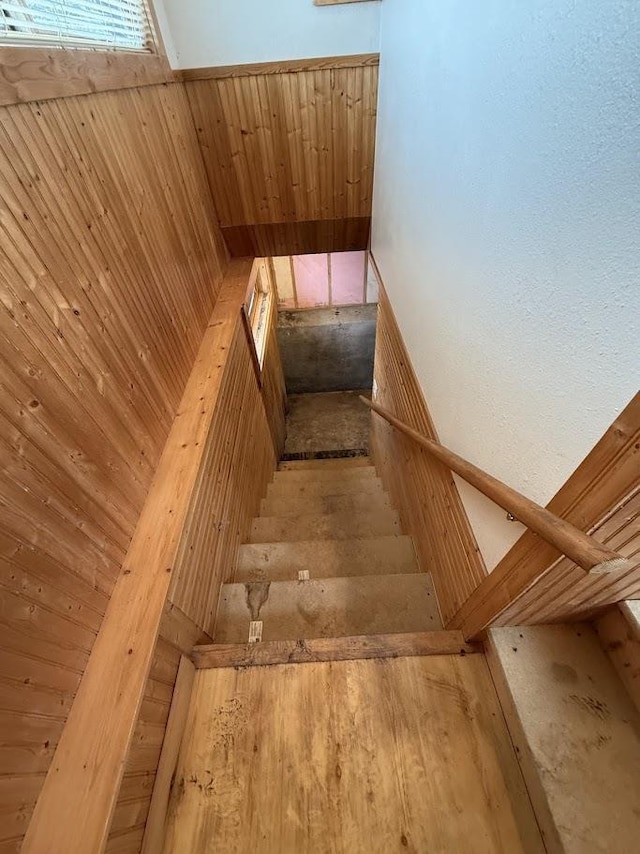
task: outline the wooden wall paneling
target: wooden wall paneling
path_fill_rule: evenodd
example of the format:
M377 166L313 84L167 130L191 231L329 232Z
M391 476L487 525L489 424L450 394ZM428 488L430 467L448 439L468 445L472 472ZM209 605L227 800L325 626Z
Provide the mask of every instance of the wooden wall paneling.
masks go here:
M164 829L170 792L189 707L195 672L195 666L189 657L181 656L179 665L170 710L154 783L153 791L146 824L142 850L143 854L157 854L162 850L164 839Z
M115 849L136 854L140 849L141 837L145 827L154 788L156 774L174 695L174 689L181 659L180 651L160 637L157 642L139 716L136 725L112 821L106 850Z
M231 577L238 547L246 535L276 461L266 416L254 374L249 347L241 324L239 306L234 336L228 351L227 366L220 390L219 401L212 423L177 558L169 599L200 627L212 635L220 586Z
M514 545L483 583L474 597L464 604L451 623L451 627L462 628L467 637L475 636L488 625L517 624L521 622L537 623L562 620L587 614L610 603L637 595L640 590L640 575L637 565L623 572L585 579L552 547L528 530ZM637 498L640 451L640 394L636 394L630 402L546 507L631 558L636 558L638 545Z
M611 660L619 676L636 707L640 712L640 636L638 618L634 613L640 610L635 602L625 602L606 610L594 623L601 644ZM629 605L634 606L633 610L629 614Z
M190 499L221 386L224 365L214 357L235 328L246 285L249 265L238 263L233 268L218 299L155 476L154 483L142 511L121 572L116 583L77 694L55 754L54 770L49 771L25 839L23 851L40 850L43 845L81 852L100 850L106 839L125 758L141 704L171 575Z
M450 471L377 416L372 415L371 449L376 468L401 515L404 529L413 536L421 568L431 572L445 626L486 574L484 564ZM438 439L421 388L413 370L387 295L381 287L378 315L374 369L374 401L429 438Z
M347 219L304 221L284 223L243 225L238 226L222 227L221 232L232 257L263 256L364 250L368 247L370 230L370 216Z
M589 533L595 538L633 562L625 571L587 576L567 558L563 557L521 595L494 621L496 625L513 625L557 622L587 617L599 608L640 595L640 487Z
M228 310L230 323L210 361L221 371L220 387L174 564L172 584L160 626L161 643L173 651L172 668L164 667L164 679L174 680L176 647L187 654L196 642L207 642L213 632L215 613L221 583L231 578L239 544L244 540L276 462L267 416L253 370L250 350L241 324L240 307L246 292L246 278L233 291ZM154 774L161 755L159 738L166 722L165 717L158 719L158 708L156 702L145 712L144 704L139 717L110 831L108 848L118 845L118 850L139 851L140 835L150 805L149 776ZM155 692L149 690L155 673L153 667L146 691L150 702L158 699L166 710L167 696L156 697L160 676L156 675ZM141 790L132 792L127 786L127 773L140 780ZM157 834L159 819L157 813L152 819L150 846L154 845L153 829ZM248 279L249 266L245 263L242 267ZM264 368L271 362L267 351ZM136 739L147 741L139 746Z
M331 62L331 58L286 66L281 63L226 69L197 69L180 73L186 86L211 189L217 204L222 230L232 255L279 255L367 249L371 209L377 92L377 60L369 55Z
M145 88L0 107L0 468L0 641L6 657L0 684L0 714L8 725L0 754L0 848L18 850L103 617L217 293L227 259L183 87L151 85ZM21 99L31 97L23 66L12 79L22 76ZM6 76L7 50L0 54Z

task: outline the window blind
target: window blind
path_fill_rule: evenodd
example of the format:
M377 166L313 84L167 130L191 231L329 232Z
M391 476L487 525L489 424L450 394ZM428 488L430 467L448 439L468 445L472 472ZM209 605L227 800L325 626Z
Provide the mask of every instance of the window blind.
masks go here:
M144 0L5 0L0 0L0 44L45 45L108 48L132 50L149 50L153 48L152 32Z

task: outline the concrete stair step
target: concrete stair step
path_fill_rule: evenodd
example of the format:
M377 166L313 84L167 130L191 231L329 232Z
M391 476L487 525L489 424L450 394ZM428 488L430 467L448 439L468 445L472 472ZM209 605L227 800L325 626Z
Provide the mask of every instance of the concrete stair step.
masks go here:
M640 837L640 812L638 794L638 770L640 766L640 716L602 648L592 627L584 622L570 625L530 626L489 629L488 635L488 660L537 819L550 852L591 852L599 854L637 850Z
M237 644L212 644L195 646L191 657L197 669L228 667L241 667L299 663L424 656L431 655L463 655L482 653L482 645L466 643L461 631L456 630L446 631L404 633L272 641Z
M215 643L247 643L249 636L250 622L261 622L261 639L265 641L411 632L435 631L442 628L430 575L426 573L400 575L328 578L320 580L237 583L222 585L214 637Z
M395 535L401 533L399 517L395 510L387 509L376 509L347 515L343 513L309 514L294 516L262 516L254 519L250 528L249 542L254 543L277 542L294 542L300 540L340 540L354 538Z
M285 497L292 498L305 496L328 495L361 494L384 494L382 483L378 478L367 478L357 479L347 478L341 479L301 480L287 480L283 473L284 478L269 484L266 497Z
M321 459L297 460L279 462L278 471L293 471L316 470L323 471L340 470L340 471L373 466L371 460L368 456L352 457Z
M274 483L300 481L300 482L329 481L339 482L346 480L364 481L377 478L377 472L373 465L350 468L306 468L278 471L274 472Z
M293 516L311 514L330 514L335 513L348 514L368 512L390 508L389 498L384 492L365 493L356 493L341 495L308 495L293 497L276 497L263 499L261 503L260 516Z
M316 579L345 576L383 575L419 573L413 543L409 536L393 536L335 540L244 544L239 548L238 564L235 577L237 582L260 580L298 580L298 572L308 572L311 579Z

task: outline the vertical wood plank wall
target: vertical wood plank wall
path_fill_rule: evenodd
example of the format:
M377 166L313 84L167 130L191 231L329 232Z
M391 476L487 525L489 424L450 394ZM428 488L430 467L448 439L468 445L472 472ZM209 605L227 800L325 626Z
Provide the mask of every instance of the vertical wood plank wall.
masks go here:
M195 69L182 72L222 230L233 256L262 256L367 249L371 213L378 71L378 55L369 55L229 68Z
M225 364L219 401L208 437L204 456L187 519L169 592L169 600L200 628L212 636L221 583L232 580L238 547L247 536L252 518L257 514L259 505L276 465L276 454L265 409L254 371L249 345L240 318L239 304L232 344L227 353L220 355Z
M206 440L202 460L186 517L168 598L173 609L177 608L182 623L194 628L193 637L201 630L213 636L220 585L233 579L238 547L244 540L276 465L279 436L284 434L284 407L278 399L265 396L266 380L261 394L255 373L252 356L240 316L240 310L247 283L237 289L237 300L229 305L229 314L235 317L228 335L220 338L217 352L211 356L212 364L221 375L219 394ZM168 633L158 643L111 828L107 851L136 854L140 849L180 655L175 638ZM282 375L275 328L276 314L274 310L268 321L269 341L273 335L275 345L266 348L263 376L272 377L271 384ZM182 650L190 651L187 643Z
M0 362L0 573L2 672L0 679L0 717L3 735L0 753L0 850L17 851L68 713L213 306L227 259L183 87L173 85L148 87L0 108ZM158 650L145 704L149 721L130 760L137 769L155 752L170 697L175 654L162 645Z
M443 620L445 625L486 575L484 564L450 471L409 439L376 415L372 414L371 449L376 468L401 515L404 529L413 536L421 569L432 573ZM386 293L381 286L379 300L374 370L374 401L429 438L438 439L420 386L414 372Z
M120 788L118 801L114 813L106 849L109 854L136 854L140 851L168 717L181 654L179 649L160 637L157 642L149 678Z

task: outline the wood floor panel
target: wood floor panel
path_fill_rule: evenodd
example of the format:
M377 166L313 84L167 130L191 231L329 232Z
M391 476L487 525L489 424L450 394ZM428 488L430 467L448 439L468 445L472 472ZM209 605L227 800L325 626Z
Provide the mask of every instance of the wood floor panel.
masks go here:
M444 656L425 659L363 660L235 669L198 670L169 812L164 854L200 853L318 854L416 852L465 852L473 854L539 852L543 849L484 658Z

